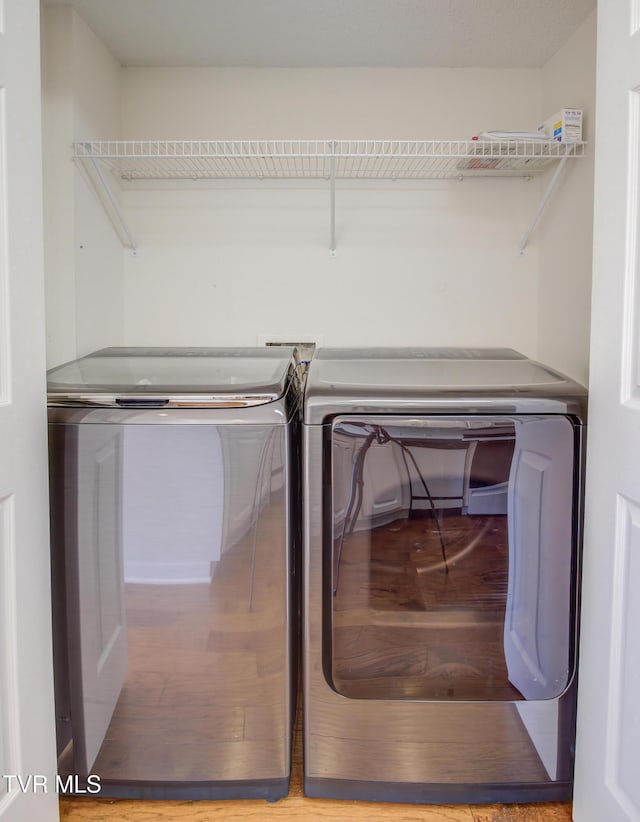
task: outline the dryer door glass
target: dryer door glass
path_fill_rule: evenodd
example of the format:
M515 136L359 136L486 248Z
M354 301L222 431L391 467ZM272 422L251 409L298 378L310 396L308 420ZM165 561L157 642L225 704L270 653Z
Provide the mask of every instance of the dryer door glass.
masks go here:
M324 512L333 522L325 589L331 622L330 679L335 690L350 698L381 699L496 700L553 699L564 691L573 673L574 603L574 428L569 418L554 415L427 417L341 416L334 419L330 431L330 490Z

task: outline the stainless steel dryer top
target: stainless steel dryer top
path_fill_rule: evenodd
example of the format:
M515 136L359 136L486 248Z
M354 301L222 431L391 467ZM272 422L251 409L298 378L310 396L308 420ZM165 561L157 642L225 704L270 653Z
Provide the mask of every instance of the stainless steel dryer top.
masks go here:
M294 347L236 348L168 348L112 347L97 351L89 355L53 369L48 374L48 405L120 407L221 408L255 406L273 402L285 395L294 364Z
M585 421L587 389L570 378L511 349L497 348L322 348L317 351L310 365L306 383L304 424L319 424L335 413L405 413L424 411L426 405L436 412L503 413L547 413L574 414Z

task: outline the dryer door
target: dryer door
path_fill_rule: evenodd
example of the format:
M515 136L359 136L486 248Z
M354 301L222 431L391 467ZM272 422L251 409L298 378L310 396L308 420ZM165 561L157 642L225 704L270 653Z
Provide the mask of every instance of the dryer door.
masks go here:
M354 699L506 700L551 699L563 693L573 673L574 617L572 599L574 434L572 422L564 416L461 416L399 417L338 416L330 427L331 491L324 514L332 519L333 542L325 595L331 603L331 662L326 674L334 690Z

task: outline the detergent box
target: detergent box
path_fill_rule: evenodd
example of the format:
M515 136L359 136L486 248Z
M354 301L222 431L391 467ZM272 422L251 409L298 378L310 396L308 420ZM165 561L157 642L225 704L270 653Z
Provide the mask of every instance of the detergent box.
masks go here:
M563 143L578 142L582 141L582 110L568 108L564 108L542 123L538 127L538 131L553 139Z

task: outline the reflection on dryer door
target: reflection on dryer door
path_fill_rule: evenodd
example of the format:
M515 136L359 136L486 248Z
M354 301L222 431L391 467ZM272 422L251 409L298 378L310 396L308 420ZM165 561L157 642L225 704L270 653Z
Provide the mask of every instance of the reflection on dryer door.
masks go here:
M508 680L503 651L503 640L508 568L506 503L476 501L470 511L471 490L506 489L514 439L514 426L511 418L389 417L371 415L335 417L331 430L331 516L333 523L333 561L330 581L332 609L331 685L345 697L362 699L515 700L523 698Z
M76 674L80 681L80 689L72 708L74 716L81 716L81 722L74 722L75 733L74 746L75 767L83 774L90 773L103 741L126 677L127 665L127 634L125 617L122 536L123 435L120 426L78 425L77 430L77 560L79 653ZM82 697L77 705L78 694Z
M568 684L572 657L571 569L573 550L573 426L566 417L543 416L477 417L335 417L331 429L332 505L333 560L327 586L331 585L331 685L342 695L353 698L520 701L558 698Z
M549 699L558 696L565 688L569 678L570 648L572 624L570 610L573 498L573 431L571 423L564 417L520 417L514 421L516 438L508 492L509 575L504 636L504 649L509 679L526 699Z

